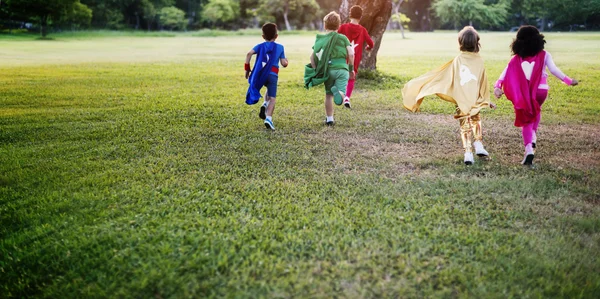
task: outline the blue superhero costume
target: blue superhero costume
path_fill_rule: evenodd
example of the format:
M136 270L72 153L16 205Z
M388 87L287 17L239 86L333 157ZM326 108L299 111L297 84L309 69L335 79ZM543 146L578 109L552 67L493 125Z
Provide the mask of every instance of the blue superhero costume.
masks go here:
M246 104L251 105L256 104L262 97L260 90L265 84L273 67L278 64L279 57L276 57L277 44L274 42L265 42L255 47L259 51L255 51L257 54L256 60L250 76L248 79L249 85L246 97Z

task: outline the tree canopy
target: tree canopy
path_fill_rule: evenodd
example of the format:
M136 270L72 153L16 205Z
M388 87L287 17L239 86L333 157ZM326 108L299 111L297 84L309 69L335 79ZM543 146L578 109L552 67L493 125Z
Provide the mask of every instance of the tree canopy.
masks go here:
M302 29L320 29L322 25L322 17L331 10L339 10L343 0L0 0L0 29L24 27L24 23L30 23L45 36L49 30L94 28L99 29L176 30L194 30L202 28L211 28L234 29L251 27L258 28L265 22L276 22L281 30ZM600 0L581 0L576 3L558 0L388 0L394 4L394 14L403 14L408 28L414 31L428 31L436 29L457 29L470 24L478 29L497 30L505 30L525 24L535 25L544 30L600 30ZM397 24L392 24L392 28L398 28Z

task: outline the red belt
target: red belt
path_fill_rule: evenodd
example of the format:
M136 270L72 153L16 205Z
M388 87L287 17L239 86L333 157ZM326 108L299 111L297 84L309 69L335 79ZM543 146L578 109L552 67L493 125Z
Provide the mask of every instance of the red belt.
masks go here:
M280 69L275 66L272 66L271 71L272 72L276 74L278 74L279 70Z

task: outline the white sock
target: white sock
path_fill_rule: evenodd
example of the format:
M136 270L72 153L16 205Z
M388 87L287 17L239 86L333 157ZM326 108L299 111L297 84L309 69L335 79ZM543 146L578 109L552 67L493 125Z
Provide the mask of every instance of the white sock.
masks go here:
M325 121L329 122L333 122L334 120L333 116L327 116L327 120Z
M267 107L268 107L269 101L264 101L262 105L262 106Z
M272 116L266 116L266 120L268 120L272 122Z

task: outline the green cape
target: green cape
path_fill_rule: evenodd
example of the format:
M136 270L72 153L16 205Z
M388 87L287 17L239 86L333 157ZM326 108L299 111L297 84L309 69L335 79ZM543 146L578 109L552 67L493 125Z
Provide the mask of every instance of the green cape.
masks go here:
M315 43L313 47L313 52L315 56L316 68L313 69L310 63L305 66L304 80L305 88L309 89L311 87L324 83L328 78L329 63L333 47L338 38L339 34L333 31L333 34L317 35Z

